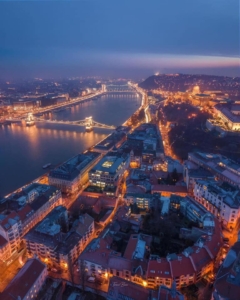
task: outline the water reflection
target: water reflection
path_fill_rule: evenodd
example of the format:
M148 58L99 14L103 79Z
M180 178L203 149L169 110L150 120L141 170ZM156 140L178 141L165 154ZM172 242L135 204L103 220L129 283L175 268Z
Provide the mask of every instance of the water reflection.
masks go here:
M76 154L85 150L100 141L110 133L110 130L96 128L93 132L86 133L85 128L78 126L71 126L67 125L39 123L35 126L29 127L14 125L0 127L0 196L7 194L44 173L42 166L49 162L56 165ZM82 120L91 115L95 121L106 124L116 126L121 124L137 109L137 105L140 105L140 99L125 95L122 97L118 96L114 97L105 95L98 99L73 106L69 109L55 113L46 113L43 117L47 119L68 120Z

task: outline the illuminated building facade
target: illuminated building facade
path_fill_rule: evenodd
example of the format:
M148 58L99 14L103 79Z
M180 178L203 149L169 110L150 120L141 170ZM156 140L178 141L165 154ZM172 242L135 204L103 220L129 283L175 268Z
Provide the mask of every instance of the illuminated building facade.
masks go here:
M36 299L40 290L45 282L47 275L47 270L46 265L36 258L32 258L34 259L29 259L26 263L15 276L2 293L0 293L0 298L5 300L20 299L25 300Z
M221 221L222 221L224 225L230 228L234 228L236 225L240 216L240 191L237 189L230 186L225 187L220 185L215 182L203 181L200 180L196 182L194 189L194 198L209 211L214 215Z
M123 155L117 155L114 153L109 153L101 159L89 172L89 179L90 185L97 186L101 187L101 188L117 186L124 173L127 169L129 165L129 155L121 156Z
M100 154L96 152L85 152L87 153L80 154L72 158L53 170L49 174L49 184L54 186L60 189L63 193L67 193L74 194L80 189L82 185L88 181L88 172L96 162L100 156Z

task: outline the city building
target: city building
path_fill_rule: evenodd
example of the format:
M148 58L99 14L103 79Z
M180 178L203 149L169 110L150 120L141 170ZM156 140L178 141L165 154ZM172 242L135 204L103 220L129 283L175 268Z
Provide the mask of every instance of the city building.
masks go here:
M225 183L224 184L220 184L214 181L209 181L197 180L194 189L194 198L209 211L214 215L221 221L222 221L223 225L231 229L235 227L238 222L240 215L240 190Z
M196 181L201 179L202 180L212 180L214 179L214 175L209 171L208 170L203 168L188 160L184 162L183 166L183 170L184 182L186 183L187 189L190 194L193 194L193 191Z
M2 253L2 259L5 260L14 254L18 249L24 235L39 222L55 207L62 204L62 199L61 192L54 187L33 183L21 189L17 192L9 195L3 199L0 205L1 210L0 217L0 235L7 241L9 245L5 245L3 241Z
M227 124L227 126L230 130L234 131L235 130L240 130L240 120L239 111L240 105L234 104L236 105L222 104L217 104L214 108L215 112L220 119L222 120L224 124Z
M68 93L48 93L48 94L41 97L41 107L44 107L53 105L57 105L66 102L68 102L70 98Z
M158 127L154 124L150 124L142 124L135 129L132 133L128 134L127 142L122 145L121 149L124 151L129 153L133 151L134 156L138 157L141 152L142 162L141 160L142 165L152 164L156 158L164 157L164 152L161 135Z
M125 250L120 252L112 247L114 240L122 243L126 237L126 233L120 233L114 223L109 230L106 230L102 237L93 240L81 254L79 257L79 264L85 271L86 278L93 277L97 280L106 282L110 279L117 277L126 280L130 283L134 283L146 288L153 289L157 289L163 285L169 289L175 284L177 289L198 282L203 276L212 274L214 265L213 262L217 257L222 245L222 240L220 224L214 217L208 214L203 221L202 229L193 231L196 240L193 246L187 248L180 254L172 253L163 258L156 255L151 255L151 245L153 238L150 236L142 234L132 234L129 236ZM124 213L121 208L118 215L118 222L121 222Z
M154 165L154 169L159 170L161 170L165 172L171 173L175 171L180 174L184 173L183 172L183 167L181 163L179 161L172 158L168 156L165 156L163 160L157 161Z
M240 187L240 165L236 162L226 157L219 154L215 154L198 152L188 153L188 160L203 168L208 170L214 175L217 180L220 180L225 181L233 185L236 185Z
M87 214L80 216L73 224L71 230L69 230L69 224L66 207L60 206L52 211L44 220L24 236L24 240L26 244L29 258L36 255L43 261L49 265L65 270L66 268L71 267L86 245L91 239L94 233L94 220Z
M127 205L132 205L136 203L136 205L140 208L149 210L148 209L154 208L156 209L160 207L161 201L161 195L157 194L136 193L126 193L124 197L125 200Z
M10 244L6 238L4 238L1 234L0 237L0 261L4 261L3 262L7 261L8 258L12 256L11 255L12 253Z
M17 251L19 247L21 242L22 230L22 223L19 216L16 212L13 211L9 214L3 215L2 213L0 216L0 233L2 245L2 255L1 259L4 261L6 260Z
M84 184L88 181L88 172L92 167L98 160L100 158L100 154L96 152L91 152L89 151L82 154L77 155L64 163L58 167L50 171L48 179L49 179L49 184L55 186L60 189L63 193L72 194L76 193L82 186Z
M22 268L15 276L2 293L0 293L0 299L9 300L14 300L12 299L21 300L26 300L35 299L42 287L45 282L47 275L47 270L46 265L42 263L38 258L34 258L28 260Z
M115 131L93 147L93 150L100 153L105 154L112 150L114 149L112 148L118 148L125 140L126 142L127 134L131 127L121 126L117 128L116 129Z
M58 206L62 204L62 198L61 191L56 188L52 186L37 183L33 183L21 189L19 192L9 195L6 200L10 209L15 211L18 215L22 223L22 236L25 234L39 222L53 209Z
M173 253L164 258L154 255L150 255L146 276L147 278L147 286L150 288L156 288L161 285L165 285L170 288L174 281L178 289L195 283L205 276L205 275L213 273L213 262L216 258L222 245L221 228L217 220L210 219L206 219L203 229L204 231L192 247L186 248L182 253L178 254Z
M206 122L206 127L210 130L215 130L219 132L222 136L229 135L234 136L232 135L239 136L240 132L240 104L236 102L234 103L231 101L218 101L218 104L214 106L214 118L212 119L208 119Z
M211 215L207 210L206 208L205 208L192 198L188 196L187 196L181 200L180 203L180 209L181 213L187 217L187 218L193 222L196 222L201 228L203 225L204 219L210 215Z
M176 286L174 284L170 289L163 285L160 286L158 290L152 290L145 287L121 278L114 276L110 280L108 292L106 298L108 300L120 300L124 299L131 300L162 300L160 299L169 300L184 300L184 296L180 292L176 290Z
M13 109L18 111L19 110L32 110L36 108L40 107L41 102L40 99L34 99L36 98L30 99L32 98L24 98L12 103L13 104Z
M212 299L217 300L238 300L240 293L240 236L238 233L238 240L231 248L227 254L225 259L221 265L219 270L217 273L216 278L214 284L214 290L212 295Z
M95 186L97 186L104 189L106 187L116 187L121 179L124 173L127 169L129 165L129 155L120 155L114 152L110 152L99 161L89 172L89 179L90 185Z

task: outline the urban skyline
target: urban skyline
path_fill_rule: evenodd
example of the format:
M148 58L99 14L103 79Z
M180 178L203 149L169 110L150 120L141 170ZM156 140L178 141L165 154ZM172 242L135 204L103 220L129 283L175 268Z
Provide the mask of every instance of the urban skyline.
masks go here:
M183 300L239 300L240 290L240 96L238 16L239 2L226 0L200 1L125 1L93 0L71 1L0 1L0 277L0 300Z

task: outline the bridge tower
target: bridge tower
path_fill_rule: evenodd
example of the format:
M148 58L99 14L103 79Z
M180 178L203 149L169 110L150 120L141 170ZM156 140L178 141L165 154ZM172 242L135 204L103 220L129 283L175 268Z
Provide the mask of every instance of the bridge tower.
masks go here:
M26 120L26 126L31 126L35 124L33 114L32 113L28 113Z
M85 121L86 126L85 127L87 132L89 132L93 130L93 122L92 117L87 117L86 116Z

